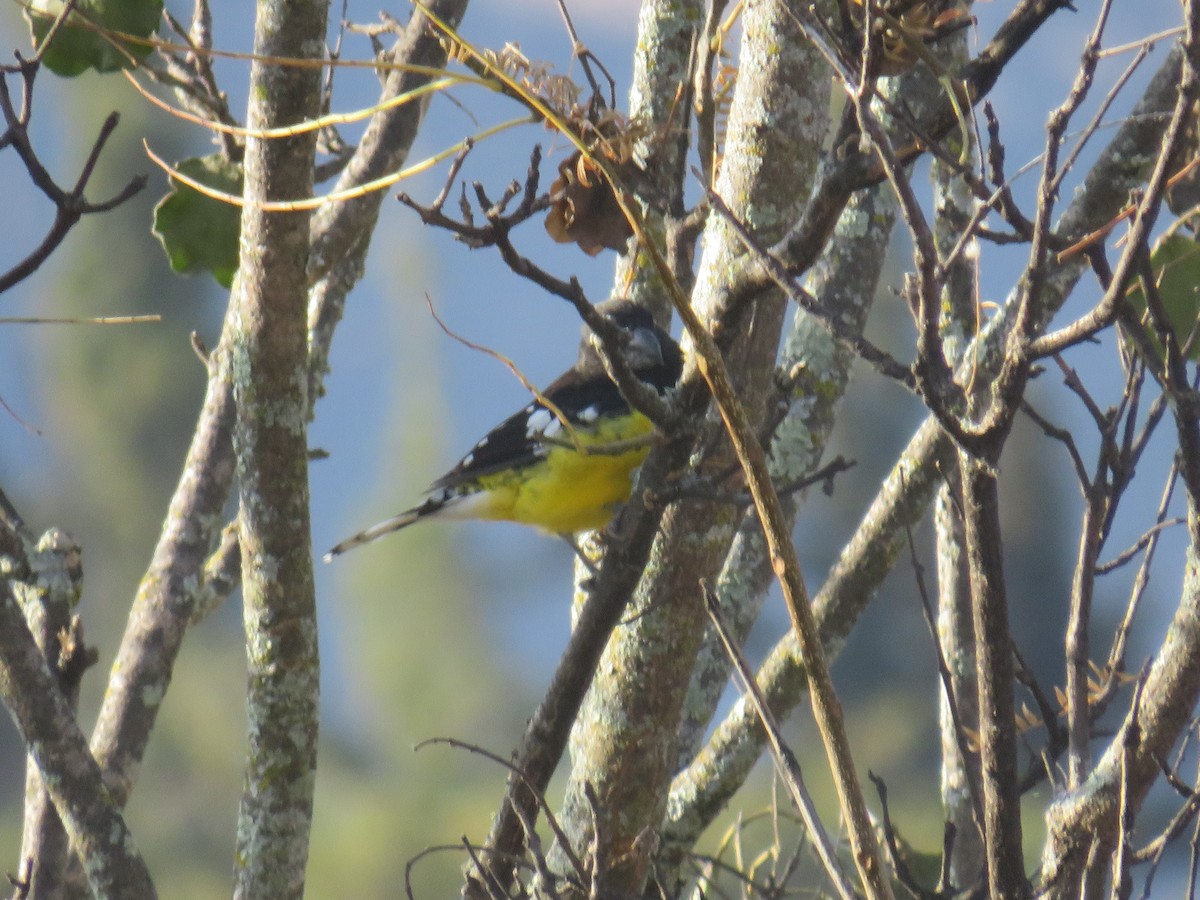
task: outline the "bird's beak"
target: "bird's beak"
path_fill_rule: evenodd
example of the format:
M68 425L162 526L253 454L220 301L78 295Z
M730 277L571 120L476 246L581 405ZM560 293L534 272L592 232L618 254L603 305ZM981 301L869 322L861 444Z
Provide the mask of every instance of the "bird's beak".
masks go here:
M632 333L624 349L625 356L632 368L650 368L663 365L662 349L659 340L651 330L637 327Z

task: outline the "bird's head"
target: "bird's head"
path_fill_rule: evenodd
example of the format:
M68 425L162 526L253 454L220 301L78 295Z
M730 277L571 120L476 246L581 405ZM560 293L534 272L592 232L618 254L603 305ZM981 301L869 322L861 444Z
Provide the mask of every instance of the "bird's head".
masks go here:
M648 310L628 300L614 299L597 305L595 309L621 330L622 344L622 355L632 371L639 379L652 385L661 391L673 386L678 382L682 369L682 354L678 345L668 332L657 325ZM598 349L600 341L585 324L582 329L580 366L603 365Z

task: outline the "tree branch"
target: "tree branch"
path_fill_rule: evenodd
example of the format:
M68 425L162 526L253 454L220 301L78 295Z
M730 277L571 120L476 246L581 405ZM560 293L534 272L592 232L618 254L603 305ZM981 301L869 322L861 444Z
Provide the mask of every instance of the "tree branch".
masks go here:
M834 652L868 603L903 547L905 529L922 518L952 446L934 419L927 419L915 433L812 602L827 652ZM1177 45L1163 62L1143 96L1085 179L1085 189L1077 194L1057 225L1059 233L1088 233L1122 208L1130 190L1143 182L1161 146L1166 125L1160 114L1171 107L1175 99L1183 51ZM670 840L694 841L742 783L762 751L763 734L750 710L739 705L718 725L707 745L674 782L670 804L678 812L670 830ZM779 641L760 670L759 680L775 712L780 715L802 700L807 685L792 636ZM992 375L1006 331L1007 315L1004 310L987 322L972 345L963 350L959 377L987 380ZM1058 262L1047 283L1046 314L1061 307L1082 272L1082 265L1076 261Z
M245 203L242 213L239 270L231 305L234 310L230 358L235 402L234 444L240 503L239 523L248 671L248 741L243 793L239 811L234 871L235 893L244 896L298 897L302 896L316 773L319 679L315 593L309 519L306 295L310 224L307 212L269 213L260 208L263 201L311 195L317 136L310 134L274 140L248 139L245 156ZM258 130L311 119L321 110L321 70L256 61L251 70L248 128ZM259 59L319 58L323 50L328 3L317 2L306 5L258 6L254 50Z
M138 588L92 738L92 746L114 798L122 806L128 798L170 680L183 637L196 612L197 596L205 586L204 569L211 548L216 544L232 482L234 461L231 438L234 413L230 365L232 307L220 342L210 355L208 388L183 468L149 567ZM315 280L309 303L310 352L307 369L309 406L322 394L330 343L349 291L362 276L365 257L382 199L378 191L323 208L313 217L309 275ZM445 61L445 49L420 16L414 16L401 41L387 53L390 68L380 103L385 109L373 116L350 164L342 171L338 191L373 179L403 164L423 113L424 103L390 107L385 101L429 76L407 73L406 63L436 66ZM441 0L433 5L445 19L457 22L466 6L465 0Z
M45 262L84 215L106 212L122 204L144 188L147 178L143 175L132 178L124 188L107 200L95 204L86 199L85 192L100 155L119 120L118 113L111 113L101 127L73 188L66 190L58 185L39 159L29 137L27 129L32 112L33 81L39 68L38 60L21 60L16 68L23 80L23 105L19 115L14 107L7 79L12 67L0 67L0 109L7 127L0 137L0 149L12 147L23 163L33 184L39 188L55 206L55 218L39 246L7 271L0 274L0 294L31 275ZM64 7L63 16L70 10ZM49 37L43 45L48 47Z
M0 579L0 692L24 743L37 764L45 789L49 792L92 890L99 896L151 898L157 896L150 876L116 804L104 788L100 768L88 748L73 711L36 643L12 593L12 585L7 577Z

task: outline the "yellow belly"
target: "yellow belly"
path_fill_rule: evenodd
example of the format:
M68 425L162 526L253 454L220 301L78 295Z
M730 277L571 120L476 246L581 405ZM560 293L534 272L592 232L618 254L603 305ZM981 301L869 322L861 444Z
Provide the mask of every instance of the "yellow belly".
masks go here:
M502 472L481 479L480 486L489 501L472 510L479 518L512 521L535 526L553 533L564 534L600 528L609 522L616 507L627 500L630 494L632 474L648 454L648 446L617 454L582 454L569 447L553 445L543 460L514 472ZM654 426L639 413L586 429L576 428L582 445L604 445L648 434Z

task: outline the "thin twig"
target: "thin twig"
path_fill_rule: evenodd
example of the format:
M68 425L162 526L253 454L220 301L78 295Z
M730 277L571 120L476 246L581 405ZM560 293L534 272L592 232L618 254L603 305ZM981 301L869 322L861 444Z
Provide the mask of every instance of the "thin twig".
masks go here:
M756 239L732 211L716 191L705 186L705 195L710 206L724 218L747 249L766 269L776 284L803 309L818 319L829 331L832 337L852 349L858 356L885 376L898 382L911 390L915 388L913 373L891 355L862 336L800 286L784 264ZM696 177L702 177L697 170Z
M742 683L743 688L758 716L771 748L777 770L784 782L809 833L831 883L843 900L850 900L855 897L855 892L843 873L833 844L821 821L805 785L798 761L784 740L778 723L759 687L754 675L740 649L733 640L725 623L719 601L707 584L701 584L709 618Z
M525 773L514 762L473 743L450 737L440 737L427 739L418 743L414 749L418 751L427 746L436 745L444 745L459 749L463 749L487 759L507 769L511 775L516 776L532 794L538 806L546 815L547 823L573 870L582 878L585 869L582 862L574 851L568 838L558 822L541 789L536 786ZM532 817L526 817L524 821L528 833L532 833Z
M37 155L27 131L31 110L33 81L38 68L37 63L23 62L19 69L24 85L23 110L18 114L14 107L7 80L8 71L0 73L0 109L7 129L0 138L0 148L11 146L23 163L31 182L42 191L55 206L55 218L40 244L23 259L0 274L0 294L31 275L47 260L83 216L106 212L126 202L145 186L147 179L145 175L132 178L123 188L107 200L95 203L86 200L85 192L100 155L119 120L117 112L107 117L89 151L73 188L67 190L57 184Z

